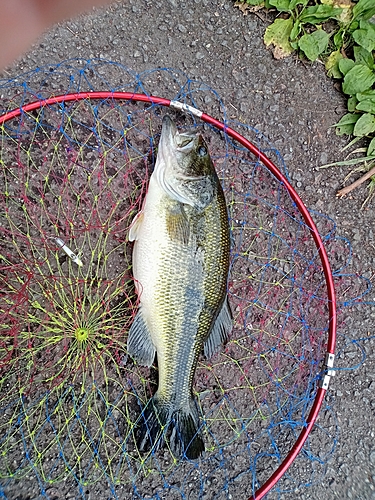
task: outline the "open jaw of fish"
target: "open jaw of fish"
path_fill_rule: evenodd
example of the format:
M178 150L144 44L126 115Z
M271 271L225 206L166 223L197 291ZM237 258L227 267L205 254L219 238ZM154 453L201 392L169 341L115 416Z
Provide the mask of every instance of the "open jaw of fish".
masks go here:
M140 365L151 366L157 353L158 369L158 388L155 394L147 403L135 427L138 451L156 450L166 443L175 457L197 459L205 449L200 429L199 411L193 392L193 381L199 355L203 349L206 357L212 356L227 339L232 327L232 317L227 296L227 286L230 244L228 218L223 191L203 138L195 132L179 133L170 116L164 116L156 163L141 212L136 215L129 232L129 240L134 241L133 254L133 271L136 289L139 297L139 310L129 331L128 352Z

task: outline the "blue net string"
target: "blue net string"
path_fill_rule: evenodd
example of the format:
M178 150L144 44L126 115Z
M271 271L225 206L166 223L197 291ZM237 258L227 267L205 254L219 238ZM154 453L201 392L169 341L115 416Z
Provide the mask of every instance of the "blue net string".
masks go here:
M289 193L256 158L234 140L190 114L169 110L155 104L107 99L53 103L5 122L1 127L0 180L0 321L2 332L0 351L0 474L2 498L12 498L23 486L44 498L54 498L56 491L79 498L199 499L248 498L268 479L285 457L305 424L319 383L328 333L328 302L323 271L311 234ZM168 111L182 131L197 127L205 138L223 186L229 213L232 246L229 294L235 322L230 342L210 360L200 357L193 386L200 408L206 452L200 461L177 460L167 448L144 455L137 450L133 434L134 425L147 400L156 390L158 369L137 366L126 352L127 333L137 308L131 271L131 248L126 237L132 220L141 206L157 154L162 117ZM41 101L55 95L98 90L136 92L166 97L208 111L252 141L288 177L286 166L279 152L259 131L230 118L219 95L212 88L168 67L138 74L113 61L73 59L0 81L1 114L36 100ZM294 464L266 498L292 494L320 480L337 443L337 424L330 400L325 401L318 424ZM341 308L364 302L370 290L370 280L348 273L351 258L350 243L336 235L335 221L321 213L311 212L331 258ZM63 245L79 260L71 260Z

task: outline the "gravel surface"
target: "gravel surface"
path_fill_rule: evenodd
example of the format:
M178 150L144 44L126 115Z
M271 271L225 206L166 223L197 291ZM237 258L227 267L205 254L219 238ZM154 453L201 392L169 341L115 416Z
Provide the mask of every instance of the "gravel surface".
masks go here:
M344 167L316 170L320 165L343 159L346 140L336 136L332 125L345 113L345 102L332 81L326 78L323 65L317 63L310 65L293 57L277 62L263 45L262 38L267 22L254 15L243 16L230 1L195 0L191 2L128 0L60 25L47 32L24 57L4 72L3 77L12 77L41 65L58 63L69 58L101 58L122 63L136 73L159 67L167 67L182 71L212 88L220 95L229 116L259 129L283 155L293 184L309 208L327 215L337 223L336 233L351 242L352 256L344 273L354 275L346 278L347 288L355 287L357 274L373 280L374 267L373 202L365 209L360 209L367 192L365 185L341 201L335 195L349 169ZM367 500L375 498L375 447L374 442L375 390L374 305L345 306L346 297L352 292L339 288L339 299L343 305L339 318L339 331L337 365L340 371L331 383L328 396L339 431L336 446L325 468L325 476L321 470L313 487L281 495L283 500L301 498L314 500L347 499ZM8 499L34 498L26 483L7 490ZM50 498L68 498L66 494L50 488ZM174 91L168 95L155 84L155 93L173 99ZM296 462L290 474L304 477ZM210 97L208 93L200 105L210 107ZM371 293L365 298L374 304L375 296ZM219 116L220 110L210 109L211 113ZM112 87L117 84L108 78Z

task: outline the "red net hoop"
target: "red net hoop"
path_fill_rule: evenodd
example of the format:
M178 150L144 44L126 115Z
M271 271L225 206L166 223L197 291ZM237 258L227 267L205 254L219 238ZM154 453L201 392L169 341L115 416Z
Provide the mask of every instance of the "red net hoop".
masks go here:
M112 494L121 498L120 489L128 485L130 492L144 499L148 491L178 499L192 491L198 498L214 484L217 492L230 492L235 477L225 481L221 459L227 472L234 457L247 462L243 467L242 498L261 499L275 486L304 447L318 415L332 374L336 337L336 304L332 273L320 232L302 201L269 154L234 129L188 104L134 92L76 92L39 100L7 112L0 117L2 143L0 232L3 241L0 256L0 317L3 334L0 352L1 374L1 448L0 473L3 481L18 480L33 472L43 491L69 477L82 493L103 479ZM164 107L170 109L180 127L202 127L227 197L233 244L229 290L236 321L235 334L225 349L211 362L201 359L197 371L196 389L203 412L208 454L198 468L195 464L173 463L168 453L150 458L146 464L134 448L129 430L134 420L133 410L153 391L156 373L131 366L126 353L126 333L136 308L131 280L131 263L126 241L128 227L143 198L153 164ZM17 456L19 446L25 450L22 459Z

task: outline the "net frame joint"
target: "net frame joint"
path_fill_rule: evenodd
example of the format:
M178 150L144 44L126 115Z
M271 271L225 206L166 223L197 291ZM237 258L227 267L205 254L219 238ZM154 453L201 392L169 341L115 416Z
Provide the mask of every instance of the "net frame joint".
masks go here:
M329 368L333 368L334 364L335 355L331 353L327 352L325 358L325 365Z
M324 364L326 369L324 375L320 381L319 387L326 390L328 389L331 378L331 377L335 376L336 372L334 368L334 363L335 355L332 353L327 352L329 353L326 353Z
M191 106L185 103L179 102L180 101L171 100L170 103L170 107L184 111L190 112L192 114L197 117L201 118L203 114L203 112L198 109Z
M331 353L327 353L325 357L325 365L327 369L327 375L331 376L335 376L336 372L335 368L334 370L334 365L335 355Z
M326 390L328 389L331 377L327 374L321 379L319 386L323 389Z

